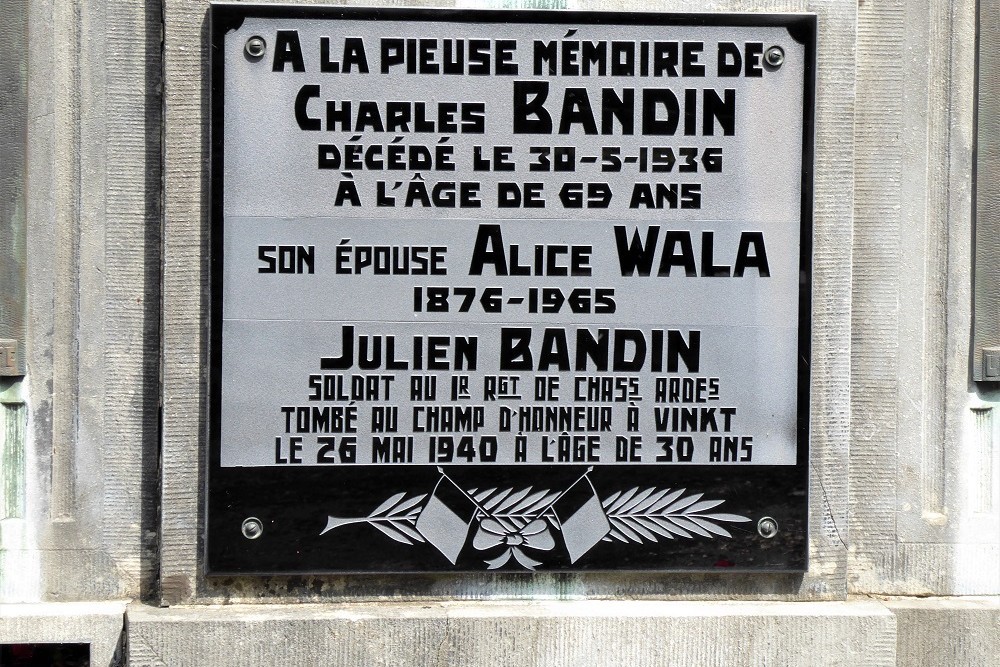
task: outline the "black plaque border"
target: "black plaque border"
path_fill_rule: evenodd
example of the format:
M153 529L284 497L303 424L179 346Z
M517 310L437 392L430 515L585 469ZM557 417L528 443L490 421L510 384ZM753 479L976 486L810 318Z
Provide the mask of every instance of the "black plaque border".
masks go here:
M630 485L657 484L726 499L725 511L753 517L771 516L779 525L778 535L768 540L758 536L755 523L729 526L733 540L673 540L674 551L630 547L628 551L645 553L646 562L630 563L630 554L618 545L596 547L576 563L544 567L543 572L645 571L662 573L733 572L804 572L808 567L809 427L811 368L812 246L817 16L812 14L606 12L601 11L362 8L315 5L256 5L237 3L212 3L209 12L210 126L210 276L208 424L204 463L204 563L207 576L483 572L481 562L473 568L466 557L453 566L426 545L407 547L385 539L380 568L370 565L370 552L348 554L349 567L332 568L321 563L326 540L345 541L353 535L349 526L335 538L318 535L324 524L309 521L324 514L318 502L346 476L379 489L429 491L438 475L434 466L324 468L310 467L267 468L268 477L248 485L246 469L220 467L222 344L224 97L225 64L222 49L226 32L239 27L246 18L277 18L492 23L649 25L660 26L785 26L794 40L804 44L806 60L803 102L803 154L801 180L800 265L798 340L797 463L793 466L608 466L590 474L599 492L604 478L627 473ZM513 485L536 466L488 468L497 484L508 478ZM252 515L261 520L265 530L259 539L247 541L241 533L242 520ZM545 468L547 479L576 478L584 468L560 467L556 473ZM470 467L448 466L445 472L459 480ZM426 477L430 487L413 488L414 478ZM300 543L301 531L308 531L313 543ZM292 493L280 513L272 508ZM370 549L374 540L369 534L363 538ZM497 573L518 572L504 568Z

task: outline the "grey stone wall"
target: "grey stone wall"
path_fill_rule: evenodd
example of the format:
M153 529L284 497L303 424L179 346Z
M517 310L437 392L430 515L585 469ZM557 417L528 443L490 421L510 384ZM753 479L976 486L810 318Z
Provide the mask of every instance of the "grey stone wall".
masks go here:
M978 395L970 381L972 160L974 132L975 2L951 3L892 2L859 4L854 233L852 245L855 269L852 289L850 591L860 593L943 595L998 593L1000 569L981 565L996 561L999 523L993 403Z
M629 574L235 578L206 581L200 562L206 397L207 263L207 3L202 0L39 0L26 3L28 29L25 185L27 314L24 382L3 387L4 455L5 493L0 520L0 603L40 603L0 608L0 642L42 637L101 636L101 664L111 663L125 608L71 611L60 602L126 600L132 664L273 664L283 656L305 661L324 654L335 664L483 664L507 656L510 664L613 664L622 655L639 664L990 664L1000 587L1000 471L995 396L970 383L976 2L853 2L568 0L567 8L656 11L812 11L819 16L809 570L804 576L641 575ZM916 601L911 596L989 596L985 599ZM877 595L902 596L887 603L857 600Z
M159 377L161 144L160 8L156 2L66 1L28 3L26 207L27 221L27 371L22 388L27 411L27 433L20 446L24 462L23 518L15 545L4 526L4 549L19 552L18 568L0 571L15 600L95 600L152 596L157 576L156 539Z

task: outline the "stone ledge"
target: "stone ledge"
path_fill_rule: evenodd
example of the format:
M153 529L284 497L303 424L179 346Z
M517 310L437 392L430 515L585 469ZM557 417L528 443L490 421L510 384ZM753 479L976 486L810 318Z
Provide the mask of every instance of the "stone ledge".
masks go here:
M341 665L456 665L599 665L898 665L908 667L1000 664L1000 597L963 597L959 598L886 598L878 601L859 598L844 602L724 602L582 601L396 603L198 606L159 608L121 602L0 604L0 642L90 642L94 667L114 666L122 630L128 628L129 665L249 665L306 664Z
M685 665L895 665L896 623L889 609L870 601L799 603L767 602L644 602L590 601L534 602L373 603L334 605L250 605L156 608L133 604L128 611L130 665L234 665L313 664L353 666L437 665L451 667L479 665Z
M898 664L908 667L938 667L944 665L970 665L983 666L1000 664L1000 597L964 597L960 598L906 598L886 599L884 604L897 618L897 648Z
M116 656L125 622L126 602L71 602L67 603L44 603L0 604L0 643L89 643L91 647L91 664L95 667L107 667L118 664Z

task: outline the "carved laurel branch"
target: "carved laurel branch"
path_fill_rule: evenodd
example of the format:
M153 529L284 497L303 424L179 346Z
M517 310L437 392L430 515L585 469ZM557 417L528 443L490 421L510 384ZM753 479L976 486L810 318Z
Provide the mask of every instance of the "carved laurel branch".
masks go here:
M627 543L658 542L660 537L673 540L679 537L691 539L695 535L710 538L717 536L732 538L731 533L719 524L723 522L749 522L749 518L733 514L707 512L726 501L720 500L701 500L704 494L696 494L684 496L686 489L671 490L652 487L640 491L639 486L624 492L617 492L601 502L612 528L603 541L616 540Z
M720 524L748 522L750 518L739 515L708 511L726 502L722 500L701 500L704 494L685 495L686 489L677 490L635 487L627 491L614 493L601 502L612 529L602 541L615 540L626 543L658 542L660 538L673 539L680 537L691 539L696 535L707 538L720 537L731 538L732 534ZM487 516L497 521L508 531L517 532L541 515L560 494L547 489L533 491L533 486L522 490L490 488L483 490L475 488L467 490L467 494ZM427 493L407 498L404 491L390 497L365 517L347 519L330 516L324 533L344 524L366 522L395 541L410 545L427 540L415 529L416 520L422 509Z
M533 486L522 490L515 491L511 488L501 490L494 488L484 490L472 489L467 492L489 517L495 519L507 530L513 532L519 531L540 515L560 494L546 489L532 492Z
M401 492L390 497L365 517L348 518L332 516L328 516L328 522L321 535L337 527L354 523L367 523L395 541L408 545L412 545L418 542L426 542L425 538L415 529L416 519L423 507L422 503L428 494L423 494L407 498L405 492Z

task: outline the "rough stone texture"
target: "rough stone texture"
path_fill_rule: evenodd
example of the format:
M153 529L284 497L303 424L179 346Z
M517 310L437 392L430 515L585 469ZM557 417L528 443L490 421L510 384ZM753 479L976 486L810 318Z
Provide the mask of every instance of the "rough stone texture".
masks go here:
M997 630L1000 619L1000 601L995 597L984 598L969 597L944 599L932 598L886 601L886 606L895 615L897 623L897 664L901 667L984 666L1000 664L1000 634Z
M902 594L980 594L1000 591L999 570L975 565L995 561L1000 535L1000 505L996 502L997 459L991 401L969 394L971 215L975 42L975 3L964 0L949 4L897 0L858 4L854 257L851 370L850 575L851 592Z
M157 572L151 551L156 505L159 289L159 7L156 0L115 2L42 0L29 6L29 84L27 178L28 257L27 390L28 421L24 549L36 553L42 576L36 590L19 592L19 599L75 600L133 597L150 592Z
M116 667L122 664L124 653L121 644L126 606L124 602L94 602L84 603L0 604L0 643L90 643L91 666L96 667Z
M438 665L456 667L479 665L635 665L675 665L689 667L725 665L837 665L870 666L895 664L896 637L894 617L880 605L871 603L727 603L580 601L576 602L375 604L283 606L239 606L157 609L134 605L129 608L129 665L140 666L321 664L334 666L373 665Z
M203 339L207 325L203 315L208 299L207 264L208 195L202 190L209 156L207 133L202 120L207 117L208 100L206 43L207 39L207 1L164 2L164 220L163 249L166 259L163 275L163 358L162 389L163 431L161 545L161 590L165 599L175 602L192 598L198 575L197 556L202 546L200 490L203 486L200 449L204 436L207 411L205 387L206 346Z
M648 3L579 1L569 8L635 11L815 11L819 17L819 72L817 88L812 426L811 437L810 569L806 576L756 575L752 578L719 576L581 575L422 577L225 578L206 581L200 570L203 470L191 462L200 461L207 407L205 361L208 298L207 245L208 203L205 166L207 159L206 15L208 3L203 0L165 0L165 251L164 298L162 593L166 603L352 600L376 599L613 596L719 599L733 598L834 599L846 596L848 463L851 266L850 248L852 211L855 3L845 0L829 3L792 2L684 1Z

